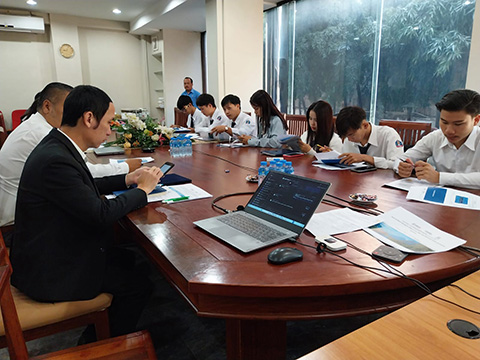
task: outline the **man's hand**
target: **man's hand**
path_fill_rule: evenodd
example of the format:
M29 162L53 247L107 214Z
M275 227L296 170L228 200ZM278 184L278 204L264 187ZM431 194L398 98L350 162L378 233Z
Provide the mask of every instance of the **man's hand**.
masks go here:
M415 167L411 159L407 158L406 160L402 161L400 161L398 168L398 175L401 177L410 177Z
M154 190L163 174L159 167L154 166L149 168L142 168L146 170L141 172L137 179L137 188L144 190L147 195Z
M238 135L238 140L241 141L244 145L248 145L248 141L253 137L246 135L240 135L239 137Z
M300 148L300 150L304 153L308 153L312 148L312 147L304 142L300 139L298 139L298 144Z
M415 164L415 169L416 175L418 179L424 179L432 183L439 183L439 172L436 171L433 166L423 161L417 161Z
M128 164L129 168L129 173L134 171L139 168L142 164L142 160L140 159L127 159L125 162Z
M215 134L220 134L226 131L226 126L224 125L219 125L214 127L213 127L210 132L210 133Z
M346 165L350 165L354 163L362 162L366 162L372 165L374 165L374 161L373 157L365 154L353 153L343 153L338 156L343 159L339 162Z

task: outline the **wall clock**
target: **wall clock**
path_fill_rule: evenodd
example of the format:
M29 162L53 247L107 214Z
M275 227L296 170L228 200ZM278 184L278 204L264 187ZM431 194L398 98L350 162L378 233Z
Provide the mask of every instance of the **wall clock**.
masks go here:
M73 47L69 44L62 44L60 48L60 54L65 58L70 58L74 55L74 51Z

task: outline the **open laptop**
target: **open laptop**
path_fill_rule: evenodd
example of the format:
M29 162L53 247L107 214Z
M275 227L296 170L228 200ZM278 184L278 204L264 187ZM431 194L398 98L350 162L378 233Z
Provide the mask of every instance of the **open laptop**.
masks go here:
M302 232L331 185L330 183L275 171L270 171L246 206L244 211L239 211L194 222L194 224L236 248L246 253L299 236Z

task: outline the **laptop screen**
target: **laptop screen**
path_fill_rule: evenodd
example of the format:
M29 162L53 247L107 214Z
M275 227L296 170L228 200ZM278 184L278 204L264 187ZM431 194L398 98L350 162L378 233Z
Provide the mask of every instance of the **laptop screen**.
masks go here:
M246 206L245 211L280 226L286 228L299 234L301 233L330 187L330 183L317 180L279 172L271 171L263 181L261 185L252 197Z

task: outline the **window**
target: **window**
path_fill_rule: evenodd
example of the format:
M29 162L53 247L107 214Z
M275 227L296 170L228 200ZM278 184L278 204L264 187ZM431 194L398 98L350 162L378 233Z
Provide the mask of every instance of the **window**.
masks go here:
M371 121L377 123L381 119L394 119L428 121L437 126L437 115L434 105L445 93L465 86L475 1L461 0L301 0L290 2L264 13L264 39L265 87L283 113L303 113L312 102L321 99L328 101L336 113L344 106L355 105L363 107L369 114Z

